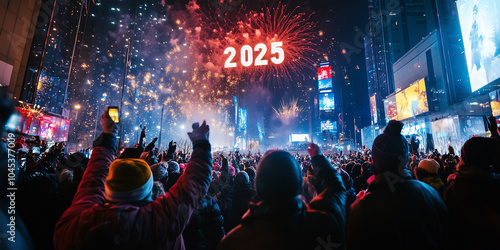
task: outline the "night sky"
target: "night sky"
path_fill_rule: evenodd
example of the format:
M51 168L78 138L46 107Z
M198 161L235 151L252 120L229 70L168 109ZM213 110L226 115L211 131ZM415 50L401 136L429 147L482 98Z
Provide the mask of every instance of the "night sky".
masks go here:
M203 116L214 125L214 138L221 139L214 144L232 144L227 136L237 132L226 126L234 117L233 94L239 93L239 105L248 110L249 123L256 125L248 128L250 137L259 133L262 128L268 132L266 137L273 133L280 133L284 140L286 133L308 133L308 109L314 110L311 92L317 91L317 75L316 70L320 63L329 61L333 72L333 82L337 108L334 113L320 115L319 119L332 119L342 112L345 136L353 139L354 119L358 128L370 125L370 116L362 32L356 32L355 28L365 29L368 13L367 1L233 1L233 6L227 9L225 18L217 19L217 1L197 1L195 5L188 1L139 0L128 2L112 2L98 1L90 9L88 20L85 25L77 59L70 102L82 106L78 121L74 122L78 132L70 140L90 142L95 131L100 129L100 124L95 124L95 118L108 105L116 106L121 94L127 37L134 37L130 41L130 54L124 98L123 119L124 140L133 141L137 136L139 126L147 124L150 132L155 135L163 131L163 141L181 140L189 123L199 116ZM238 25L237 20L244 21L248 12L261 13L263 9L273 9L281 4L287 6L286 13L304 14L304 25L312 24L306 44L315 44L299 50L303 52L304 58L298 58L301 66L290 68L291 74L287 77L280 71L247 72L228 74L215 60L221 61L222 50L216 53L217 45L224 46L225 38L210 30L214 27L225 33ZM297 119L279 118L281 125L277 126L275 110L280 107L280 103L294 103L294 99L302 110ZM165 107L163 124L159 123L162 107ZM319 120L314 126L319 133Z

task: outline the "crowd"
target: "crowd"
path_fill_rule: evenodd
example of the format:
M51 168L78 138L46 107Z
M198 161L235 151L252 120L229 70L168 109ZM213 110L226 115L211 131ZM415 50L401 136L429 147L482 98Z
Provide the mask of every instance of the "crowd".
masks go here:
M452 147L443 155L436 151L429 155L410 151L409 144L401 134L402 122L390 121L384 133L375 139L372 150L324 155L316 144L310 143L307 156L274 149L263 154L242 154L238 152L210 152L209 127L205 122L193 125L193 131L188 134L193 146L191 152L178 152L175 142L170 142L168 149L162 152L156 148L156 137L146 145L147 131L143 130L139 142L131 148L117 149L116 136L118 127L105 111L101 117L103 131L94 143L91 156L84 151L66 155L64 142L49 147L38 141L27 141L18 136L12 149L5 138L1 143L2 201L0 244L1 249L210 249L493 249L500 249L500 196L500 138L495 118L489 117L492 138L473 137L466 142L457 155ZM10 219L7 176L7 149L15 155L16 173L16 244L2 236ZM3 128L13 109L4 97L1 103L0 127ZM40 151L32 152L33 145L40 147Z

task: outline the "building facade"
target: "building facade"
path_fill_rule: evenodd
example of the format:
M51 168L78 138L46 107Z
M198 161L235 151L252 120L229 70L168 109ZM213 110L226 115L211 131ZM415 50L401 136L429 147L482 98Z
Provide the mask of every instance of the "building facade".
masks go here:
M459 149L467 139L474 135L487 136L488 132L486 117L491 115L498 116L500 80L500 74L496 73L500 56L500 32L495 32L500 26L500 4L493 1L478 2L460 1L435 1L435 16L437 27L392 64L392 76L394 80L394 91L382 98L385 122L391 119L402 121L405 125L402 134L410 141L418 141L420 152L430 152L436 149L442 153L446 153L449 146ZM363 143L369 147L375 137L383 131L383 126L373 125L363 129ZM473 43L478 36L483 43ZM372 73L372 80L374 70L367 66L367 71ZM366 49L368 62L370 51ZM476 15L480 10L484 16Z

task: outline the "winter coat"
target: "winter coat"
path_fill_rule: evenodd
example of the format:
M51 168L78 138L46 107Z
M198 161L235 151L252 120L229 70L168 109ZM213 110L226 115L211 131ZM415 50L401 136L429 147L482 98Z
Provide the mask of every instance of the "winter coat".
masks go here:
M214 198L207 195L201 200L197 209L192 216L190 221L183 234L186 250L206 250L215 249L220 240L224 237L225 233L224 226L224 219L217 203Z
M462 167L454 180L450 181L449 185L444 194L444 198L450 213L450 232L453 238L449 249L500 249L500 241L498 237L500 234L500 200L499 196L500 190L500 176L488 171L467 167Z
M431 186L432 187L442 196L443 192L445 188L444 184L438 174L434 176L424 177L421 181Z
M274 203L264 202L252 205L243 218L240 225L233 229L221 242L218 248L222 250L229 249L318 249L322 247L329 249L342 248L344 244L345 212L345 201L346 197L345 190L341 177L323 155L313 157L312 162L316 178L316 190L321 193L306 205L297 197L285 202Z
M113 204L107 203L104 197L104 183L116 149L116 138L108 134L102 134L94 143L94 150L86 171L71 206L63 215L56 226L54 237L55 249L184 249L182 233L198 203L207 191L211 175L211 160L210 145L207 140L194 145L192 157L179 181L164 195L144 206L137 206L126 204Z
M347 224L347 236L346 240L348 249L443 249L445 245L448 220L448 214L445 204L435 189L425 183L412 179L405 178L388 171L376 176L374 181L369 185L367 194L355 202L351 207Z

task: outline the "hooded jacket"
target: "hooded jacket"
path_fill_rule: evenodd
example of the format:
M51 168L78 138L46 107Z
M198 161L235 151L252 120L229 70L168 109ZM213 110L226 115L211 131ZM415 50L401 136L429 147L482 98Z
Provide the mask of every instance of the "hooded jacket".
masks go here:
M341 177L324 156L319 155L312 158L316 179L315 186L320 194L307 205L300 200L298 196L285 202L274 203L262 202L257 205L253 204L244 216L240 225L231 231L220 243L218 249L274 249L320 249L316 247L327 249L334 249L343 248L344 244L345 210L345 201L346 197L345 190Z
M211 162L210 145L207 140L194 145L192 157L179 181L164 195L144 206L136 206L128 204L113 204L107 203L104 197L104 184L110 164L114 159L114 154L116 150L116 138L109 134L102 134L94 143L94 149L86 171L77 192L69 209L65 211L56 226L54 237L55 249L185 249L182 233L201 198L205 195L209 185L211 176Z

